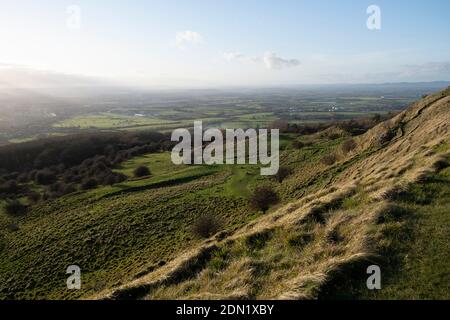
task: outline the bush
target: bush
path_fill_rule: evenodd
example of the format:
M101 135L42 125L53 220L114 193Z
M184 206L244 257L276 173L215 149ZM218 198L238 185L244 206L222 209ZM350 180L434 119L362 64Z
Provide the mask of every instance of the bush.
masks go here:
M81 189L83 190L87 190L92 189L96 187L97 187L98 183L96 179L92 178L85 180L81 185Z
M14 194L19 193L20 189L20 188L16 181L14 180L10 180L8 181L3 183L0 187L0 193Z
M149 176L151 173L148 167L144 166L139 166L133 172L135 177L140 177Z
M49 185L53 184L56 180L56 176L52 171L48 170L41 170L36 173L35 179L36 183L40 184L41 185Z
M73 193L77 191L77 190L74 184L70 184L66 185L62 185L61 188L60 193L63 195L65 195Z
M195 221L195 222L192 227L192 231L195 236L202 238L207 238L216 233L220 230L222 224L221 223L219 219L215 216L211 214L206 214L201 216Z
M7 214L13 215L17 215L22 214L26 212L27 206L21 203L19 200L15 199L13 200L8 200L4 206L4 209Z
M19 175L17 179L18 182L21 183L25 183L29 181L29 174L27 173L23 173Z
M39 193L35 192L30 192L27 196L28 199L30 203L35 203L39 202L39 201L41 197Z
M311 234L307 233L302 233L298 234L293 234L288 237L286 241L287 241L287 245L292 248L295 248L302 247L307 244L311 241L313 237Z
M129 178L124 174L119 173L115 175L116 177L116 183L120 183L125 181Z
M103 178L102 183L108 185L112 185L125 181L127 178L128 177L123 174L117 173L112 173L111 171L111 173L107 175Z
M274 176L276 180L280 183L282 183L285 178L289 176L292 172L292 169L288 167L283 166L281 167L280 167L276 175Z
M305 145L306 144L299 140L294 140L292 143L293 147L296 149L302 149Z
M116 182L116 178L114 174L110 174L108 175L103 179L103 183L107 185L114 185Z
M333 165L337 160L337 156L334 154L330 154L325 156L321 159L321 161L322 163L329 166Z
M252 207L265 213L269 208L270 206L279 202L279 200L278 196L273 189L269 186L263 186L255 189L254 193L252 195L249 200Z
M353 150L357 147L357 143L352 139L349 139L345 141L342 146L342 151L346 154Z

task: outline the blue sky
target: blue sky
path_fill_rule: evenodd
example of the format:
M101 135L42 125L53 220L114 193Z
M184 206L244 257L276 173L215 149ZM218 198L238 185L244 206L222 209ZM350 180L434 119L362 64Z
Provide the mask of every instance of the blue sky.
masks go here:
M372 1L358 0L351 1L225 0L163 0L159 1L53 0L28 1L22 0L0 2L0 63L4 67L15 67L100 77L111 80L147 86L277 85L311 83L355 83L450 80L450 43L448 34L450 30L450 1L442 0L425 1L419 0ZM377 5L381 11L381 30L369 30L365 24L369 16L366 11L369 5ZM74 13L66 8L75 4L80 10L80 25L67 25Z

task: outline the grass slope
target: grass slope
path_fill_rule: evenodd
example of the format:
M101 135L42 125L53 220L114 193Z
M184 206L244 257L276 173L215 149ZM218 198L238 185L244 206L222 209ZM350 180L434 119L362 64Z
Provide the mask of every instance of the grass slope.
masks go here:
M376 227L373 231L376 242L376 251L380 254L380 258L362 265L355 266L344 271L322 290L321 298L326 299L437 299L449 300L450 296L447 279L450 279L450 260L447 255L450 251L449 239L450 213L450 167L436 174L431 175L422 183L413 185L406 191L401 193L394 198L395 210L389 215L382 225ZM363 272L371 263L380 265L382 276L382 290L367 290L366 283L367 275Z

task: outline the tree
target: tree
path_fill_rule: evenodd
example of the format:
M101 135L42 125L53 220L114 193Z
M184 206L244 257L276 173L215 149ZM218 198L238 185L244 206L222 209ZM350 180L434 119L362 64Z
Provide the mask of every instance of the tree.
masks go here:
M269 186L263 186L261 187L257 187L254 191L249 200L250 200L250 205L255 209L263 211L264 213L268 210L270 206L275 204L279 202L279 200L278 196L274 190Z
M133 172L135 177L142 177L151 175L151 173L148 167L146 166L139 166Z

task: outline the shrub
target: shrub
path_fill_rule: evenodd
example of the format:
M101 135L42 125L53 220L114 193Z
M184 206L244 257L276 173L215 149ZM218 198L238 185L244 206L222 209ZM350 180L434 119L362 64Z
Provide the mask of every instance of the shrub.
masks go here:
M357 147L357 143L352 139L347 139L342 145L342 151L346 154L353 150Z
M56 180L56 176L52 171L48 170L41 170L36 173L35 178L36 183L40 184L41 185L48 185L53 184Z
M251 235L246 238L245 241L246 246L251 250L259 250L263 248L266 244L267 242L273 235L271 231L263 231Z
M249 200L252 207L265 213L269 208L270 206L279 202L279 200L278 196L273 189L269 186L263 186L255 189L252 195Z
M27 173L23 173L19 175L17 179L18 182L20 183L24 183L28 182L29 178L29 174Z
M311 241L313 237L311 234L307 233L302 233L298 234L293 234L289 236L286 240L289 247L294 248L302 247L307 244Z
M48 189L51 193L57 193L62 190L63 187L62 184L57 182L58 183L55 183L49 186Z
M133 172L135 177L140 177L149 176L151 173L148 167L144 166L139 166Z
M325 156L321 159L322 164L329 165L329 166L334 164L337 160L337 156L334 154L329 154Z
M288 167L283 166L281 167L280 167L276 175L274 176L276 180L280 183L284 181L283 180L291 174L292 174L292 169Z
M91 167L90 168L88 174L91 176L99 175L109 170L107 166L103 163L101 162L97 162Z
M4 206L4 209L7 214L13 215L17 215L22 214L26 212L27 206L21 203L19 200L15 199L13 200L8 200Z
M40 199L41 197L39 193L35 192L30 192L27 196L28 199L30 203L37 203Z
M61 190L62 191L60 191L62 195L64 195L76 192L77 190L74 184L70 184L66 185L62 185Z
M116 183L120 183L127 180L128 177L125 175L120 173L116 173L115 175L116 181Z
M15 194L19 192L20 188L16 181L14 180L10 180L8 181L3 183L0 187L0 193Z
M103 183L107 185L114 185L116 182L116 178L114 174L110 174L108 175L103 179Z
M216 233L220 230L221 226L222 225L220 220L215 216L211 214L206 214L201 216L194 222L194 223L192 227L192 231L195 236L202 238L207 238Z
M83 190L87 190L95 188L98 184L97 180L93 178L90 178L86 180L81 184L81 189Z
M384 131L378 138L378 140L379 144L383 145L391 141L396 135L394 128L392 128L386 123L383 124L384 130Z
M306 144L299 140L294 140L292 143L293 147L296 149L302 149L305 145Z

